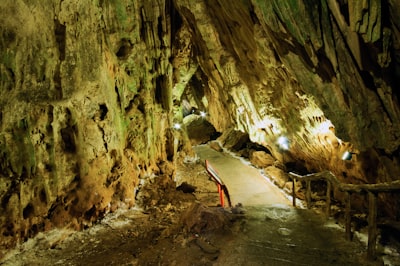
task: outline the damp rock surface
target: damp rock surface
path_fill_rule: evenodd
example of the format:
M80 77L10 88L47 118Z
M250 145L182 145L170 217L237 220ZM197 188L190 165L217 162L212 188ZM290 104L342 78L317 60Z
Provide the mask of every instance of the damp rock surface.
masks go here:
M87 229L80 232L70 230L56 229L45 233L41 233L10 252L0 263L7 266L26 265L179 265L350 265L381 265L377 262L369 262L365 260L365 245L356 239L352 242L345 241L343 229L332 220L327 220L313 210L297 209L283 203L265 204L249 201L247 205L239 204L231 208L222 208L219 204L219 197L207 176L201 173L202 163L187 163L179 167L182 182L192 182L195 175L197 191L190 196L173 188L164 189L164 198L177 199L172 203L164 203L145 209L141 208L119 209ZM203 197L206 193L211 197ZM238 196L235 192L232 197Z
M148 182L167 182L174 178L175 164L187 156L192 156L191 139L200 144L220 134L222 143L239 150L250 141L268 152L281 164L289 163L308 172L331 171L343 182L357 184L387 182L398 179L400 168L400 116L398 84L400 77L400 4L397 0L299 1L163 0L89 1L67 0L0 0L0 155L0 253L43 232L58 228L82 230L92 226L99 219L121 207L135 207L136 192ZM379 195L382 216L399 219L399 194L392 193ZM174 123L182 124L184 117L193 111L207 113L203 124L190 127L194 131L174 130ZM156 193L148 192L147 208L163 203ZM352 160L342 161L342 154L351 151ZM366 208L366 201L360 200L359 209ZM281 187L287 181L281 174ZM281 137L288 140L282 146Z

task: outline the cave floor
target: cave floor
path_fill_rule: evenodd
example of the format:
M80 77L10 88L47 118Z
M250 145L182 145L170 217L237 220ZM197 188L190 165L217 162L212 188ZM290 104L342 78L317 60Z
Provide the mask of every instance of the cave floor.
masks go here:
M326 219L315 211L302 208L293 208L285 195L259 174L258 170L226 153L220 153L212 150L206 146L195 148L201 159L196 162L178 164L176 179L177 185L186 182L196 187L195 193L185 193L174 189L170 191L176 201L146 209L137 208L129 209L121 208L115 212L107 214L102 220L88 229L78 232L66 229L57 229L39 234L6 254L0 265L382 265L381 261L369 262L365 260L365 245L356 239L352 242L344 241L344 230L331 219ZM219 199L215 184L207 175L202 162L206 156L218 171L229 189L235 208L222 208L218 206ZM207 210L196 217L198 209ZM200 206L197 210L193 205Z

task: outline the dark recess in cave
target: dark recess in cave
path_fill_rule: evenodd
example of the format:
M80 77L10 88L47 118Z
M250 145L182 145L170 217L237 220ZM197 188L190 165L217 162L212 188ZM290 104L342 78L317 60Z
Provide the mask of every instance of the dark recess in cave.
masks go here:
M94 216L96 212L96 207L93 205L89 210L85 212L84 217L86 220L90 220L91 217L95 217Z
M364 84L367 88L375 91L376 89L374 82L374 80L370 73L366 71L360 71L360 74L364 82Z
M258 18L256 13L254 11L254 7L252 4L251 7L249 10L250 17L253 23L253 24L257 25L261 23L260 22Z
M324 82L332 82L333 77L337 76L336 75L335 71L330 61L326 56L325 54L320 51L317 52L318 60L318 65L316 68L316 70L321 78L322 78Z
M191 94L195 96L196 103L199 109L204 109L201 99L204 97L205 93L204 86L205 88L207 82L206 78L207 79L206 75L202 72L200 73L196 73L200 75L193 75L189 82L189 87L191 90Z
M156 103L161 104L164 109L166 107L163 100L163 76L158 76L156 79L156 84L155 97Z
M339 0L339 5L340 11L344 18L347 24L348 26L350 22L349 21L349 13L347 0Z
M47 197L45 189L41 189L39 196L41 201L42 202L46 204L47 204Z
M100 112L100 120L104 120L108 112L108 108L107 108L106 104L101 104L100 106L99 104Z
M216 131L210 135L210 140L215 140L219 138L217 137L219 137L223 134L220 132Z
M14 193L17 194L20 189L20 184L18 181L14 180L13 179L9 188L6 192L1 200L1 207L4 209L6 209L7 206L11 197Z
M295 161L293 162L285 162L284 164L287 172L293 172L300 175L305 175L310 174L310 173L304 165L305 165L305 163L300 161Z
M60 61L64 61L65 59L66 41L66 26L60 23L59 22L58 20L54 20L55 30L55 36L57 44L58 44L59 56Z
M121 102L120 98L119 89L116 84L114 89L117 97L117 103L120 107L121 106Z
M132 50L132 46L133 46L130 40L128 39L123 38L121 41L120 47L116 54L116 55L118 58L119 59L126 59L128 57Z
M165 48L164 42L162 41L163 39L163 24L162 26L163 21L163 17L161 16L158 17L157 30L159 40L161 40L161 44L160 46L161 48Z
M53 79L54 83L55 96L54 98L58 100L62 99L62 87L60 71L60 64L58 64L55 68Z
M175 8L173 1L174 0L167 0L166 2L166 6L167 12L165 13L169 13L171 17L171 39L170 43L173 43L173 40L175 40L176 35L182 25L182 19L179 13Z
M9 44L15 41L16 37L16 36L15 32L6 28L4 28L0 26L0 31L2 34L1 39L5 41Z
M76 152L75 135L76 130L77 132L76 126L72 126L68 127L61 129L61 135L63 142L63 148L65 152L70 153L74 153Z
M30 202L23 210L23 218L26 219L27 219L32 217L34 213L34 208L32 204Z
M140 20L142 23L140 25L140 39L147 43L146 40L146 22L147 20L144 16L145 12L143 6L141 9L140 16Z

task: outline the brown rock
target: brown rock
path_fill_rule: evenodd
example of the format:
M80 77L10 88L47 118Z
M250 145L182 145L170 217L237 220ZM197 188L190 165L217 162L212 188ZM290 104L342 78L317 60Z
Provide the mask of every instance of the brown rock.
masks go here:
M216 132L215 128L214 128L210 122L209 122L204 118L199 115L193 114L186 116L183 120L183 122L186 128L188 136L192 145L196 145L205 143L209 141Z
M211 141L209 144L210 148L211 148L219 152L222 152L223 150L223 149L218 141Z
M278 187L283 188L285 185L289 180L289 178L287 174L281 169L277 168L273 166L270 166L264 169L264 173L275 183L276 183Z
M264 168L273 165L275 161L275 158L272 157L272 155L265 153L267 152L261 151L254 151L250 152L250 162L255 166L259 168Z
M201 233L224 229L229 227L231 223L230 214L226 212L223 208L215 207L208 207L200 202L195 202L190 206L182 216L181 221L185 228L187 232L196 233L200 234Z

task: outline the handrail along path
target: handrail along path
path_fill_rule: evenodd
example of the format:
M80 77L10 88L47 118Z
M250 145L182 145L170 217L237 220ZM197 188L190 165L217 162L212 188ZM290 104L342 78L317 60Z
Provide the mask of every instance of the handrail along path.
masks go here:
M345 192L346 196L345 217L345 225L346 239L351 240L351 193L357 193L359 194L367 192L368 194L368 240L367 255L369 259L376 259L377 222L377 198L379 193L400 191L400 180L390 182L370 184L349 184L340 182L332 172L328 171L322 171L324 172L315 173L302 176L292 172L289 172L289 176L292 180L292 203L295 208L296 204L295 185L296 180L306 181L306 199L307 207L311 208L311 181L320 180L326 180L327 184L326 201L326 215L330 217L331 195L332 185L341 191Z

